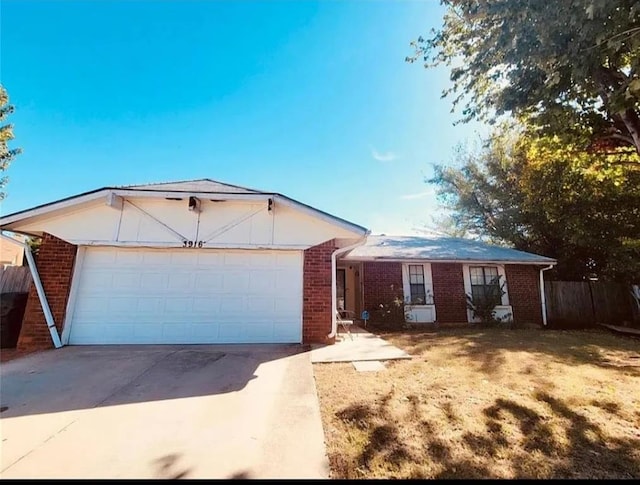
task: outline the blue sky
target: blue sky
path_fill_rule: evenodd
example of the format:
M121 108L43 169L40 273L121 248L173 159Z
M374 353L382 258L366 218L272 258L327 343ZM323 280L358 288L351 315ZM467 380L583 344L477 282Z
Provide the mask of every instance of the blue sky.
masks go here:
M11 144L24 150L9 169L8 196L0 208L4 214L104 186L208 178L281 193L372 229L376 233L412 233L440 212L432 189L423 182L435 163L450 163L456 143L477 140L481 126L453 124L450 101L439 97L449 82L446 68L430 70L404 62L411 40L440 24L443 10L438 1L239 1L1 1L1 79L17 109L11 119L17 139Z

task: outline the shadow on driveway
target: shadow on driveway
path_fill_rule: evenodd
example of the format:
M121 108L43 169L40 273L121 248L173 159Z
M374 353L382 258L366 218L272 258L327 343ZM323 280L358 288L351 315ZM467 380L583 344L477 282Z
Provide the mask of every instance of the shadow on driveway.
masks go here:
M0 373L2 388L0 404L4 410L0 419L21 416L152 401L221 394L242 390L255 376L256 369L263 363L304 352L305 348L300 345L191 345L181 346L72 346L53 351L36 354L3 364Z

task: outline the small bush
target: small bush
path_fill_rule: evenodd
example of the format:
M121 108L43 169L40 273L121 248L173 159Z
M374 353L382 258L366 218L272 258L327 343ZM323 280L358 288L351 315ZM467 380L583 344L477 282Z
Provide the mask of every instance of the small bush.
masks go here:
M513 327L512 322L511 314L501 317L496 317L496 307L502 303L502 296L506 293L504 282L500 284L500 275L492 280L490 286L494 289L489 294L485 294L485 298L478 300L474 300L471 294L466 294L466 300L467 308L472 311L473 318L479 318L481 325L490 326L501 324L505 321L510 321L510 327Z

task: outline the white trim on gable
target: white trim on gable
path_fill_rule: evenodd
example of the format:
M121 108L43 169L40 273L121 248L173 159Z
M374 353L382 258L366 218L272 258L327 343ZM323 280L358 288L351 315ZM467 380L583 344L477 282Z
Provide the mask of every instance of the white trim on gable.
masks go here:
M267 201L274 206L279 204L347 231L359 237L366 235L368 229L327 213L277 193L245 193L211 192L131 189L123 188L108 187L56 201L5 216L0 218L0 228L20 232L20 227L34 220L53 218L66 215L68 211L81 210L81 204L102 199L105 204L116 209L120 209L119 204L123 198L150 199L169 199L173 198L182 199L191 196L205 200L209 199L219 201Z
M469 268L472 266L475 267L479 266L488 267L496 267L500 278L500 283L504 285L504 290L505 292L502 296L502 304L496 307L496 317L501 318L512 318L513 314L513 310L509 303L508 285L504 265L485 262L486 263L464 264L462 266L464 287L466 295L471 295L471 281ZM469 323L475 323L480 320L473 318L473 312L467 308L467 317Z

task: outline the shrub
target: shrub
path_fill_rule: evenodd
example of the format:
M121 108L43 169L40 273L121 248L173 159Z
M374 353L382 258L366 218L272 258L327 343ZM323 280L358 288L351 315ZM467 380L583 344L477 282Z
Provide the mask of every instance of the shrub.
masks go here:
M511 314L500 317L496 317L496 307L501 304L502 296L506 293L504 282L500 283L500 275L492 280L490 286L493 290L482 299L474 300L472 295L466 293L466 300L467 308L472 311L473 318L480 318L480 325L494 325L504 322L505 320L512 321Z

